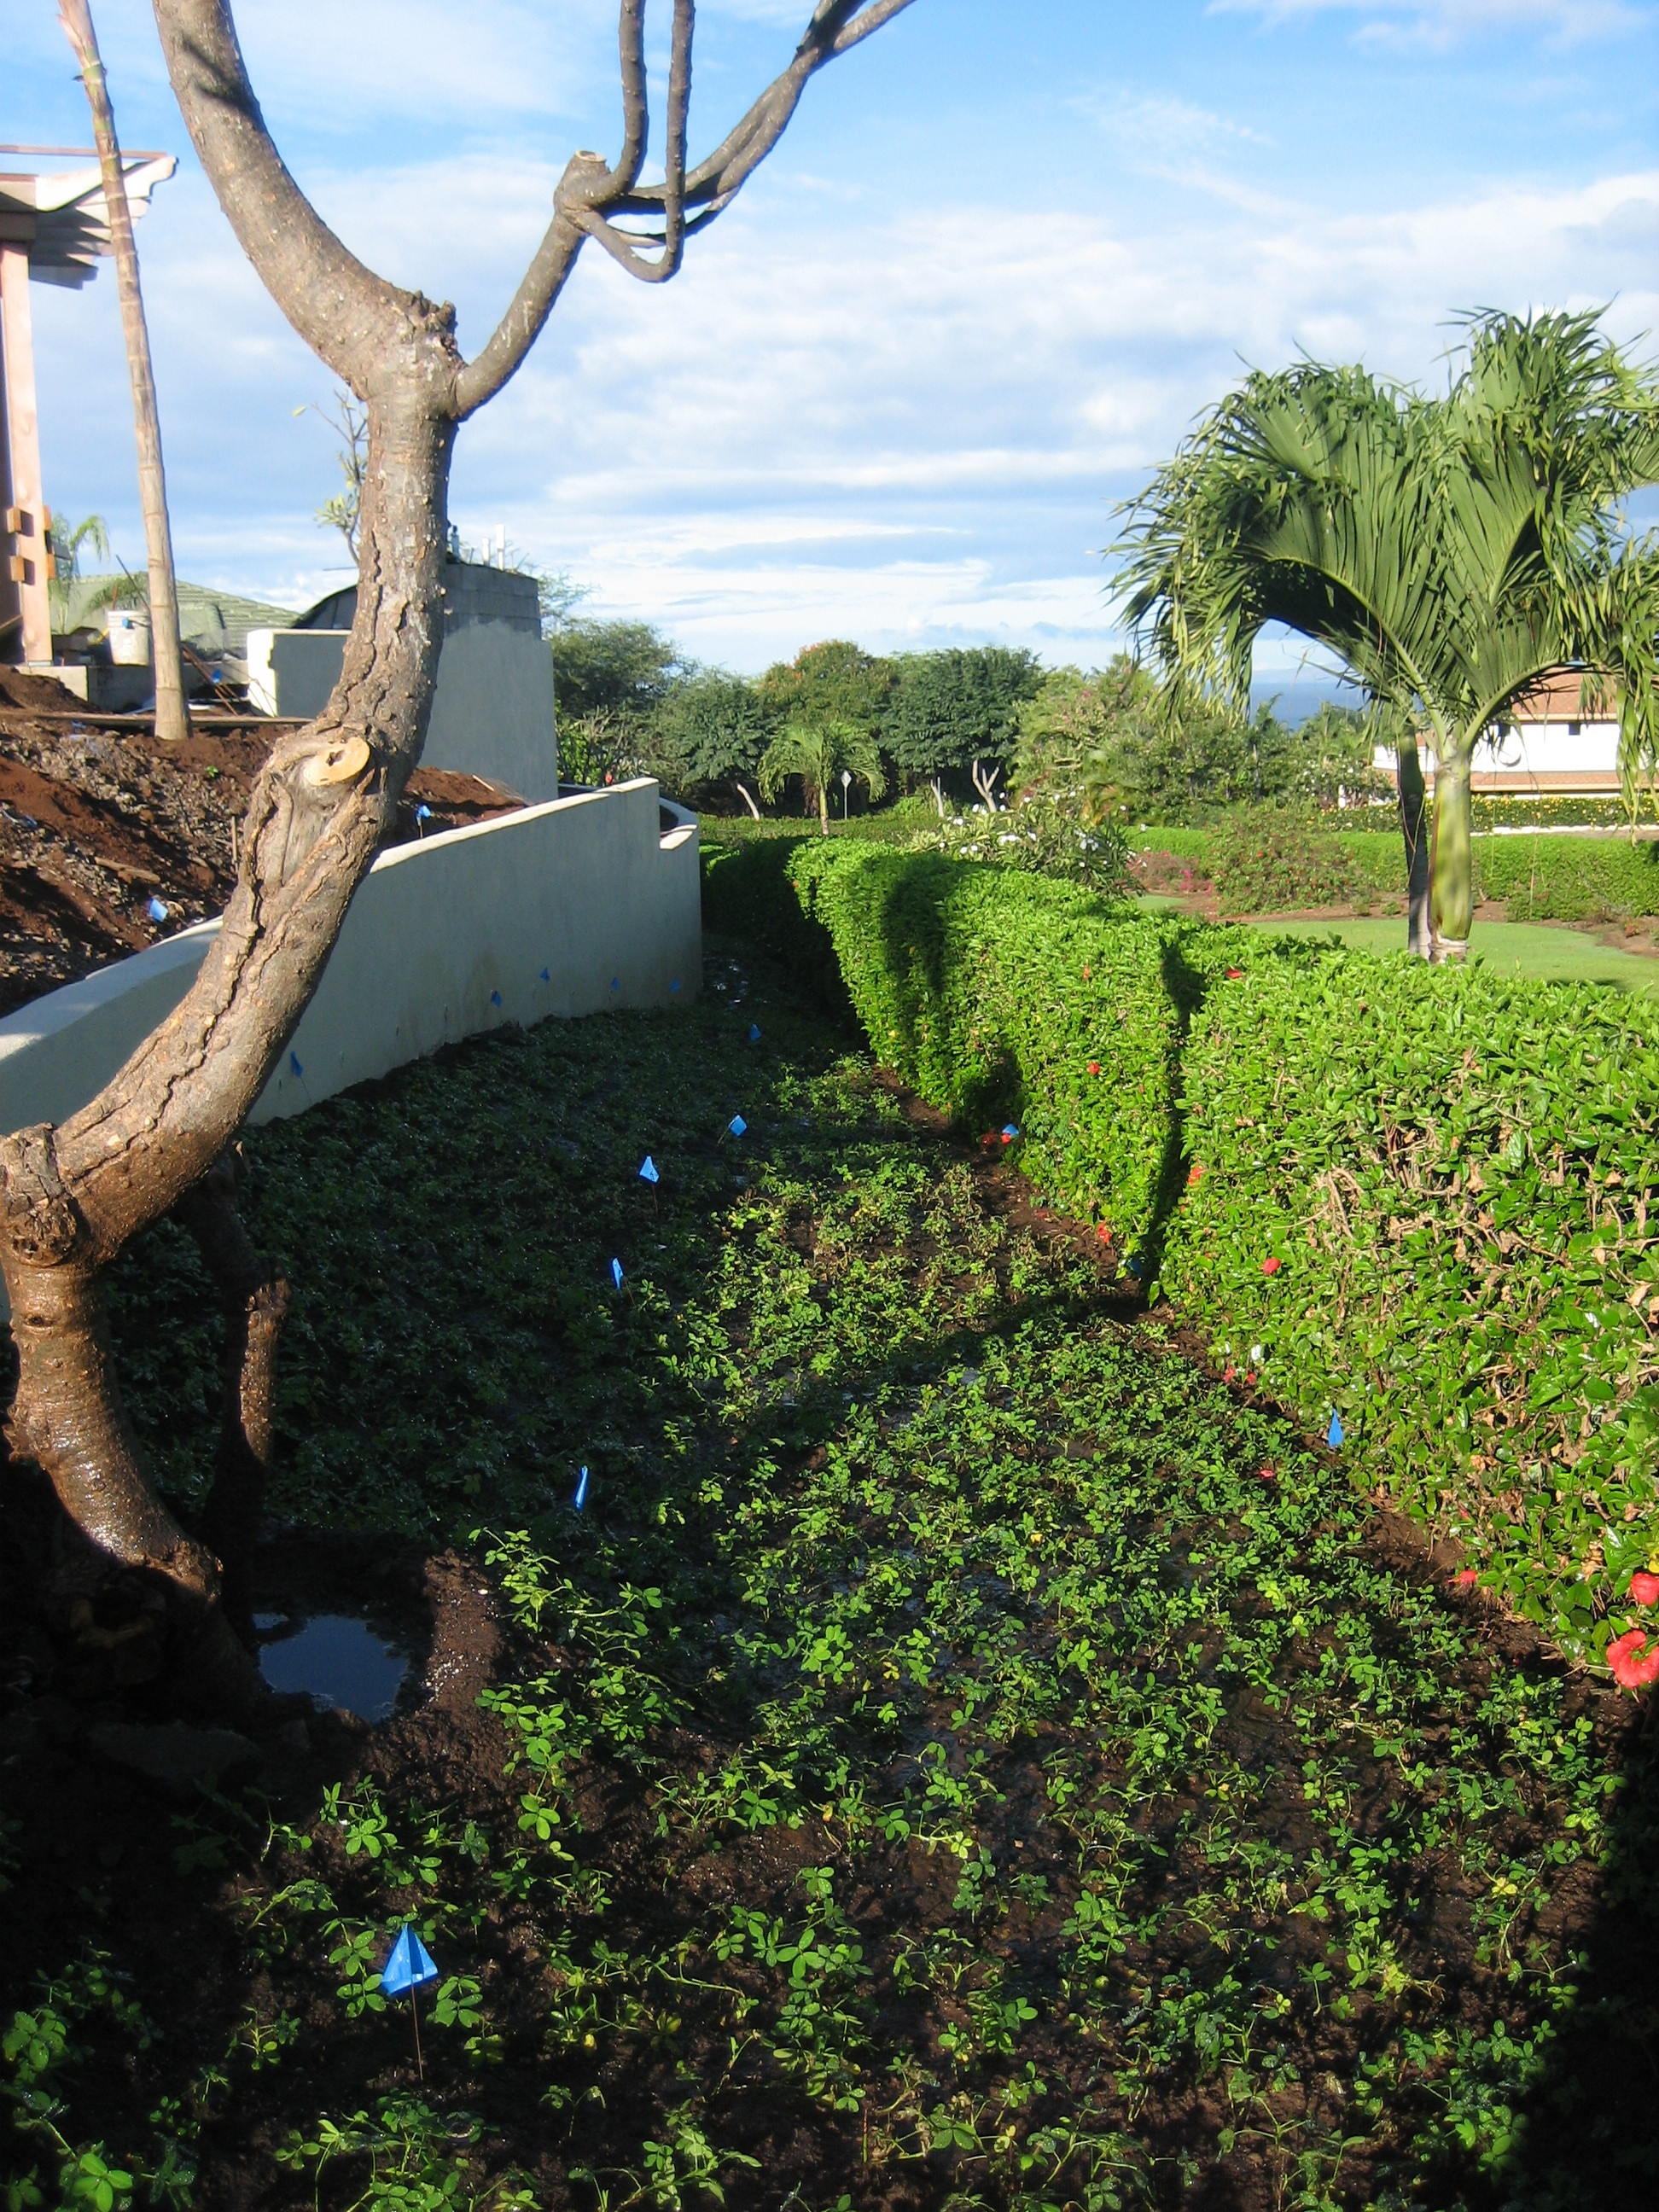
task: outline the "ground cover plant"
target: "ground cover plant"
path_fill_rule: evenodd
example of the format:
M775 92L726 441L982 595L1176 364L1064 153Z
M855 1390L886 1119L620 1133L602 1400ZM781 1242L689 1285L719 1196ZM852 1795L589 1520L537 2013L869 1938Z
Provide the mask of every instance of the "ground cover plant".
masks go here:
M1334 1460L1136 1317L1099 1239L1029 1211L1014 1176L913 1118L850 1040L725 951L692 1012L615 1017L482 1042L246 1139L252 1215L295 1273L281 1514L331 1530L334 1556L422 1560L439 1622L427 1701L372 1735L336 1722L271 1752L254 1784L175 1805L87 1755L61 1714L6 1768L2 2032L9 2203L336 2207L1016 2206L1575 2206L1605 2202L1656 2154L1644 2082L1654 1930L1640 1869L1654 1814L1645 1756L1621 1772L1626 1711L1466 1599L1398 1523L1369 1519ZM200 1489L213 1438L189 1353L212 1303L187 1246L164 1224L129 1265L115 1320L179 1505ZM386 2002L376 1968L406 1920L440 1960L417 2076L407 2009Z

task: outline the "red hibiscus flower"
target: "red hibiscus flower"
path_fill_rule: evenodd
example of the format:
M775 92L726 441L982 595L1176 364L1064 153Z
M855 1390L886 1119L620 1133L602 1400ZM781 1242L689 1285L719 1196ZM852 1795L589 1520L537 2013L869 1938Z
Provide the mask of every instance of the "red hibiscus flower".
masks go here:
M1650 1606L1659 1602L1659 1575L1645 1571L1639 1571L1632 1574L1630 1584L1630 1595L1636 1603L1644 1606Z
M1649 1651L1644 1649L1647 1643L1646 1632L1634 1628L1608 1644L1606 1657L1616 1681L1623 1687L1633 1691L1653 1683L1659 1676L1659 1644Z
M1226 971L1228 979L1234 980L1242 978L1243 972L1240 968L1231 968Z
M1103 1223L1097 1225L1097 1235L1100 1240L1109 1245L1112 1241L1112 1231L1109 1224Z
M1459 1571L1455 1578L1458 1585L1468 1587L1475 1585L1479 1579L1479 1571L1472 1566Z
M1189 1187L1196 1186L1202 1179L1205 1170L1202 1163L1194 1163L1190 1168L1187 1181Z
M1261 1263L1261 1271L1264 1275L1271 1277L1278 1273L1281 1268L1282 1261L1277 1255L1264 1260Z
M1101 1063L1092 1060L1088 1063L1088 1073L1092 1076L1098 1076L1101 1072Z

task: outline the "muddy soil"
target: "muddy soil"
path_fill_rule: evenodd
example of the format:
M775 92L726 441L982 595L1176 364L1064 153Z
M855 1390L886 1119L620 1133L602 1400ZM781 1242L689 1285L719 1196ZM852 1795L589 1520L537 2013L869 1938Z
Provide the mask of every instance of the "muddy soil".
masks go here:
M0 667L0 1014L222 911L234 881L234 841L270 738L263 731L199 726L179 745L163 745L148 727L103 728L75 720L69 695L57 683ZM514 794L467 775L422 769L409 781L392 844L493 817L522 803Z

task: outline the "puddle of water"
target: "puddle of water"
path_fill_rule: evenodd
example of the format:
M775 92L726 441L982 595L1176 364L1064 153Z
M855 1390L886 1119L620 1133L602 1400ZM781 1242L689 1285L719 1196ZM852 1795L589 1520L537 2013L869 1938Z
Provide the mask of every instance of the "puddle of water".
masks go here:
M324 1706L348 1711L373 1723L386 1718L392 1711L409 1666L406 1657L380 1638L362 1620L353 1616L322 1615L296 1621L281 1613L258 1613L253 1622L261 1637L260 1670L266 1683L277 1692L307 1692Z

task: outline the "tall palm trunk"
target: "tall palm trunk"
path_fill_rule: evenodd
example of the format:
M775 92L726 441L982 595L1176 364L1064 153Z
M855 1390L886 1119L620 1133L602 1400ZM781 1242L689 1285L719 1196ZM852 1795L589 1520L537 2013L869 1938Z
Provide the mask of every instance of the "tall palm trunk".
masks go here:
M1399 803L1407 871L1407 947L1413 954L1427 959L1432 950L1430 921L1430 827L1420 757L1414 737L1401 740L1397 751Z
M1437 763L1434 800L1434 826L1431 886L1431 958L1436 963L1462 960L1467 955L1474 901L1469 753L1464 746L1448 744Z
M113 116L88 0L59 0L60 21L76 55L92 116L114 258L123 330L133 399L141 502L146 536L156 733L165 740L182 740L188 733L177 599L157 404L131 221Z

